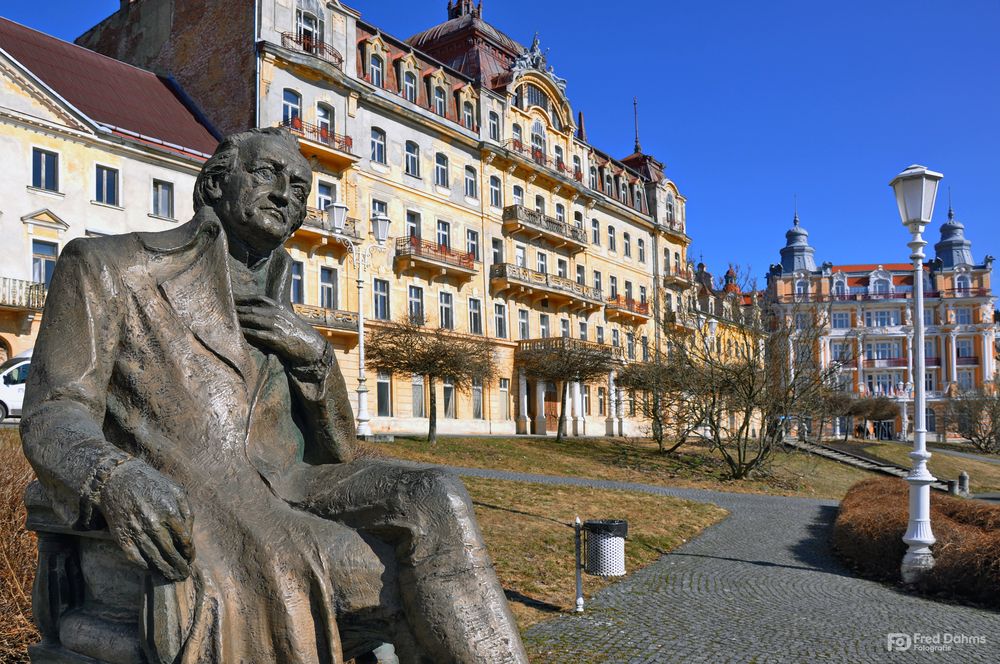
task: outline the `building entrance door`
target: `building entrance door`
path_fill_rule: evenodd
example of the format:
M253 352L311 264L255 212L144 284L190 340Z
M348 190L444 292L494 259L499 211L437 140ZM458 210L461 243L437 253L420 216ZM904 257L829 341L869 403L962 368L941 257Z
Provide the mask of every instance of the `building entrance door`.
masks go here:
M553 383L547 383L544 401L544 408L546 420L546 429L549 431L556 431L558 426L559 412L559 397L557 389Z
M893 440L895 435L895 422L891 420L884 421L879 421L874 423L875 435L876 439L881 440Z

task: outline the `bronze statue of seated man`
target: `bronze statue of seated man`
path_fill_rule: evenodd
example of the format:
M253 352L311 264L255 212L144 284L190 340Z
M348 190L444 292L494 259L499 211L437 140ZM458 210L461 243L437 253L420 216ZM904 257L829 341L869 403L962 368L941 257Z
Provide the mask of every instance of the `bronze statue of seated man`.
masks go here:
M352 458L354 424L343 377L329 343L293 313L290 301L291 259L282 245L303 222L313 176L292 135L267 128L229 136L206 163L195 185L195 218L170 231L74 240L66 246L55 272L34 357L21 426L24 448L59 519L80 532L106 528L114 545L134 564L149 571L141 601L142 653L149 662L189 664L317 664L343 661L383 643L392 643L401 662L522 663L527 659L462 484L445 472Z

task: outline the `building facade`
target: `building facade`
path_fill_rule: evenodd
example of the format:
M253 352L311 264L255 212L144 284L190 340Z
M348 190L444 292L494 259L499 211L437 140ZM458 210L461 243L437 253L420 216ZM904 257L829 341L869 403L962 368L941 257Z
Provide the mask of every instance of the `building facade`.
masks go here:
M312 0L175 0L173 12L162 12L154 0L123 0L121 10L82 36L77 43L177 78L217 127L227 132L253 127L284 126L296 134L315 174L312 210L306 223L288 245L296 264L294 297L301 312L332 339L351 390L358 384L358 312L363 309L366 325L418 314L432 332L438 328L486 336L496 344L501 379L460 394L446 383L440 386L441 432L536 433L555 430L558 386L528 381L515 362L518 346L558 338L606 345L626 361L640 360L657 341L662 291L681 293L691 284L684 198L656 159L641 152L637 136L634 154L618 160L588 142L581 114L573 113L566 85L547 64L537 39L527 48L483 20L483 8L467 0L447 3L447 20L408 39L393 38L341 3ZM367 372L374 431L425 430L428 396L420 376L391 376ZM570 386L570 425L577 434L637 433L643 424L631 416L612 376L596 384ZM386 250L375 252L371 269L360 273L346 246L335 237L325 210L334 201L349 207L348 236L363 249L370 244L371 217L384 214L391 220Z
M819 341L810 348L792 348L792 355L810 353L823 369L840 366L839 379L842 388L858 396L883 396L899 400L903 406L911 399L914 382L923 379L927 394L927 430L936 432L943 416L942 403L948 394L980 389L995 379L997 368L995 309L991 285L992 256L976 263L964 227L949 208L948 221L940 227L940 240L934 246L934 257L924 265L925 376L914 376L913 267L907 263L840 265L825 262L817 267L807 231L800 225L797 214L781 251L781 263L771 266L768 282L769 295L798 329L820 329ZM912 431L912 425L903 432L905 414L892 423L882 423L875 433L883 438ZM843 419L835 423L835 436L845 424Z
M77 237L167 229L192 215L191 193L199 169L217 141L173 84L152 74L0 18L0 148L5 159L5 173L0 182L0 316L0 360L33 348L47 289L57 257L66 243Z

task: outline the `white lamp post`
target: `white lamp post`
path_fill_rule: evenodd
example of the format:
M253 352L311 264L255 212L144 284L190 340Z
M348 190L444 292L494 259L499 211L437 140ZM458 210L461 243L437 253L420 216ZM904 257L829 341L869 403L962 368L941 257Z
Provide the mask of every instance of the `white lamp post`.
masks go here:
M356 240L344 233L348 210L348 206L338 202L327 207L327 214L336 240L348 248L352 262L356 268L358 299L359 360L357 393L358 403L357 426L356 435L360 437L373 435L369 423L371 418L368 409L368 390L366 384L364 310L363 287L367 272L372 266L371 258L374 251L384 251L390 220L385 214L376 213L371 217L372 230L376 243L363 247L361 238Z
M915 389L913 450L909 455L913 461L913 467L907 478L910 487L908 528L902 540L909 546L901 565L902 579L907 583L913 583L935 564L930 548L936 541L931 529L930 514L930 484L936 480L927 469L927 462L931 456L926 449L926 421L923 264L925 241L921 235L931 220L938 186L943 175L914 164L894 178L890 184L894 191L901 219L912 235L909 245L914 268L915 325L914 330L914 385Z

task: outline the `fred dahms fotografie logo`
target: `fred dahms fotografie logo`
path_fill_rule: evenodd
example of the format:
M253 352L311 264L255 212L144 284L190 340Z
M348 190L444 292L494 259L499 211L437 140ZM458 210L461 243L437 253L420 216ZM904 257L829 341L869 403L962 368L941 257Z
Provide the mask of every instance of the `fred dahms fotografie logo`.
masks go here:
M912 639L909 634L899 633L891 633L887 635L887 647L888 651L908 651L912 646Z

